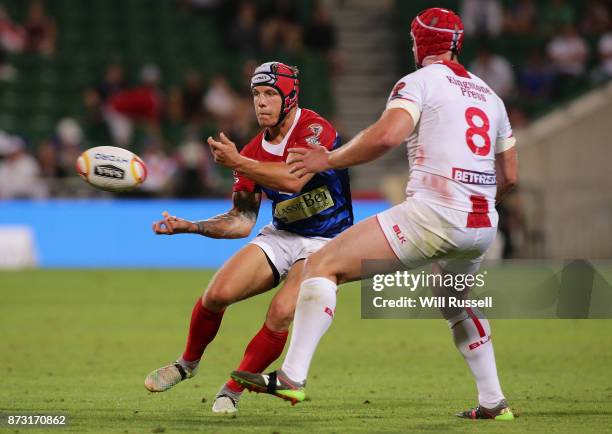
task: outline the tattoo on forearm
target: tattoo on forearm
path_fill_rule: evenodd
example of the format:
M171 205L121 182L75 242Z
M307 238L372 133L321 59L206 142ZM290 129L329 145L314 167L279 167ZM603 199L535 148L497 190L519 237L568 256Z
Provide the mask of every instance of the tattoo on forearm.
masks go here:
M261 193L236 192L233 196L234 207L229 212L215 216L209 219L196 222L198 233L204 236L215 238L240 238L248 235L256 221L261 198Z
M236 224L239 223L239 216L231 214L230 212L210 218L206 220L196 222L198 229L198 233L204 236L215 238L226 238L234 232L236 228Z

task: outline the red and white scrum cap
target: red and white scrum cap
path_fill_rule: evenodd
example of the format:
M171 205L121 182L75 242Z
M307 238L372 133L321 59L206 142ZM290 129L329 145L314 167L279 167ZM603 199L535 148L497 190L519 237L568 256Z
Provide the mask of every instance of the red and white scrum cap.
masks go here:
M416 62L418 66L422 65L423 59L429 56L441 54L450 51L457 55L460 53L464 37L463 24L460 17L451 10L440 8L429 8L418 14L412 22L411 27L411 35L414 41L416 48Z
M282 99L281 111L277 125L280 123L293 107L297 106L298 101L299 89L298 69L279 62L267 62L257 67L251 79L251 88L258 86L269 86L275 88L279 93Z

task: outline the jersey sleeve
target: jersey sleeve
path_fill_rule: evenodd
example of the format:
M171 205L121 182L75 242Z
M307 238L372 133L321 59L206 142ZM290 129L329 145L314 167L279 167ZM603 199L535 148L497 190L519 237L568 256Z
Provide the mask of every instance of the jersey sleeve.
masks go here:
M309 148L312 145L321 145L325 147L329 150L333 150L337 136L337 132L329 122L322 118L318 117L318 118L309 119L299 126L299 130L296 137L295 147Z
M234 182L232 190L234 192L246 191L249 192L259 192L260 188L254 181L240 173L236 171L233 171ZM250 142L241 150L240 154L246 157L251 158L255 158L254 153L255 145L254 147L254 142Z
M424 99L425 89L424 83L414 74L409 74L397 82L390 95L387 102L386 109L400 108L406 110L411 116L415 125L418 123L422 109Z
M516 142L509 120L509 119L504 103L500 100L501 120L500 125L497 136L495 146L495 153L497 154L508 150L515 146Z

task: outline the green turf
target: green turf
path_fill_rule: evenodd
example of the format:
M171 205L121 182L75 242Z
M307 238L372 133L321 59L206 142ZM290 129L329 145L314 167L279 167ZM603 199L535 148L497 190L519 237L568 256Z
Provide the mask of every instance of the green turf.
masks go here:
M246 344L261 325L269 298L267 294L229 308L216 341L210 345L197 377L164 394L148 394L142 384L147 372L173 360L182 350L192 304L212 274L200 271L137 271L93 270L89 271L33 271L0 273L0 412L57 412L70 416L70 426L46 431L141 433L154 432L279 432L405 432L409 431L520 432L603 432L612 428L612 321L590 320L493 321L495 346L502 385L512 405L522 416L514 422L466 421L455 418L452 414L475 403L475 389L468 370L452 344L447 326L442 320L359 320L359 291L354 287L341 291L335 323L321 344L312 368L307 390L311 400L294 407L274 397L245 394L237 417L216 416L209 411L217 389L238 362ZM18 428L18 432L34 432L28 428Z

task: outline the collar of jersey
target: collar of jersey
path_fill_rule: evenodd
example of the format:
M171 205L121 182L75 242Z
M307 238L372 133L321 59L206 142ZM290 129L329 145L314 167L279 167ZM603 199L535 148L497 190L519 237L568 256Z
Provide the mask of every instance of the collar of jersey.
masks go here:
M280 144L273 144L268 142L265 138L266 136L265 131L262 137L262 147L269 153L278 156L283 156L287 142L299 120L301 113L301 108L298 108L292 125Z
M452 62L444 60L439 60L431 64L440 64L445 66L452 70L457 76L470 79L471 77L469 73L463 65L457 62Z

